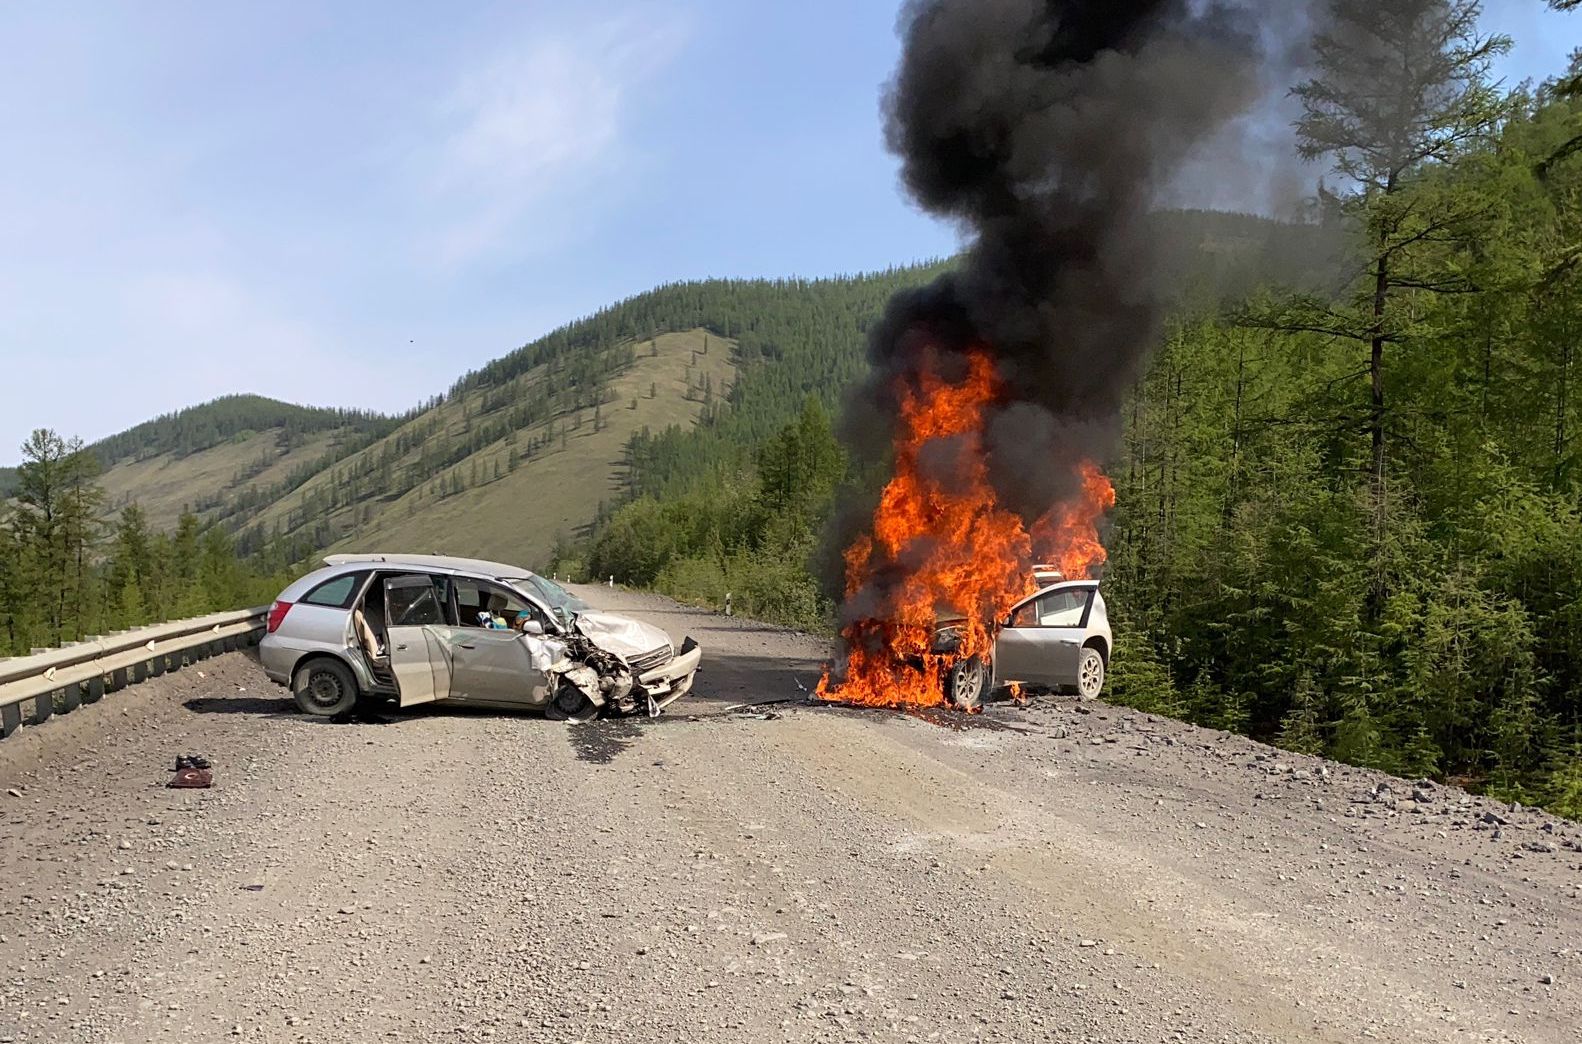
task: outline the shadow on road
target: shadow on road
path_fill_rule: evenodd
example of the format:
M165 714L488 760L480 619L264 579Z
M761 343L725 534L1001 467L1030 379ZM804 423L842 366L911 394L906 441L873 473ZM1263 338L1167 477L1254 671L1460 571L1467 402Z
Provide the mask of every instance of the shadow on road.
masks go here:
M183 702L185 708L196 713L211 714L247 714L263 716L275 716L296 715L298 711L290 699L243 696L229 697L197 697Z

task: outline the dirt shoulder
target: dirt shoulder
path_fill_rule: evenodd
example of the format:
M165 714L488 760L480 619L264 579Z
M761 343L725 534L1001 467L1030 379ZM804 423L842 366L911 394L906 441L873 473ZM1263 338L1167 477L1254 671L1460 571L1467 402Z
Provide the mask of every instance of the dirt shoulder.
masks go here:
M232 655L156 680L0 744L0 868L10 900L0 909L0 1041L661 1040L1570 1041L1582 1019L1582 846L1576 826L1435 787L1419 787L1104 705L1043 702L958 723L764 701L799 700L827 650L818 640L636 594L588 588L588 599L696 637L706 652L696 693L663 719L571 726L525 717L432 710L343 726L304 719L245 656ZM167 761L192 748L215 760L216 789L165 791Z

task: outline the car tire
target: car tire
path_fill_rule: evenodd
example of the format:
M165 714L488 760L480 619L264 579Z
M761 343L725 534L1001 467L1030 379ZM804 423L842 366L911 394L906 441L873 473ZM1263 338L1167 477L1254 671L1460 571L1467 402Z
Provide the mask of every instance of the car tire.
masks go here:
M1078 695L1084 699L1096 699L1101 694L1105 677L1106 667L1103 656L1099 649L1091 645L1083 648L1078 667L1078 682L1076 687Z
M350 669L338 660L319 657L299 667L294 677L292 689L296 705L304 713L316 716L327 717L351 711L356 704L359 696L358 684Z
M973 656L955 663L947 676L945 685L947 702L958 709L971 712L981 709L988 687L988 673L980 656Z
M545 708L545 717L551 720L585 723L595 720L599 715L599 708L580 689L568 682L563 682L554 698Z

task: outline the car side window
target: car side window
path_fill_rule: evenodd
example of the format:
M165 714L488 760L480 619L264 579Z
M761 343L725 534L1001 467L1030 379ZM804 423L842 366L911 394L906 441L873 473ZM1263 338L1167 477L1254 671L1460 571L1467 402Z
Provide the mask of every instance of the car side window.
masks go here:
M1029 628L1038 626L1037 600L1026 603L1015 610L1007 626L1014 628Z
M389 623L394 626L413 626L436 625L443 623L445 617L435 585L423 585L419 583L393 583L388 587L387 600L387 611Z
M455 582L455 587L460 626L473 627L488 627L492 625L485 620L499 618L507 628L514 627L519 615L531 610L526 600L502 587L464 578L458 578Z
M348 608L361 586L368 573L362 572L355 572L327 580L314 588L300 600L304 604L342 609Z
M1049 593L1023 604L1015 610L1007 626L1015 628L1066 627L1081 626L1092 592L1088 589L1067 589Z
M1083 589L1070 589L1048 593L1037 600L1039 627L1075 627L1080 626L1090 598L1090 591Z
M451 598L453 586L452 578L443 574L431 574L431 579L442 622L447 625L456 626L458 622Z

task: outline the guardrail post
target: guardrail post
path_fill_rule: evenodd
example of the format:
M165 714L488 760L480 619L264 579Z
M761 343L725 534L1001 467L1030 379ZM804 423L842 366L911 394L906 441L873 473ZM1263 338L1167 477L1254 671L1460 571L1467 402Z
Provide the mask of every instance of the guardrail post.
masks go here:
M55 697L58 690L54 690L37 695L34 699L34 712L28 724L37 725L44 723L53 715Z
M167 665L165 654L158 654L150 659L147 665L148 673L148 677L158 677L165 674Z
M19 704L8 704L0 708L0 738L8 738L21 727L21 709Z
M110 678L109 691L118 691L127 687L130 682L130 671L124 667L111 672Z
M95 675L84 684L84 690L82 698L85 703L96 703L103 698L105 691L105 679L103 675Z
M65 686L61 693L61 713L69 713L81 707L83 687L83 683L73 683Z

